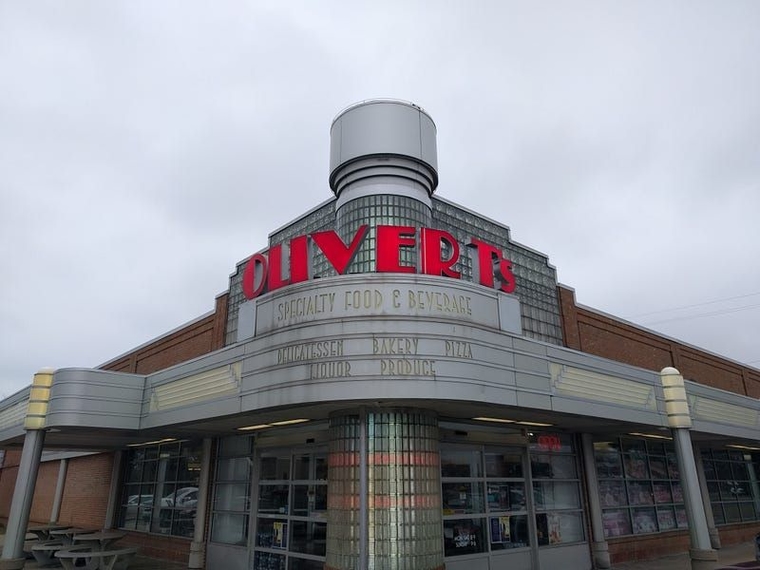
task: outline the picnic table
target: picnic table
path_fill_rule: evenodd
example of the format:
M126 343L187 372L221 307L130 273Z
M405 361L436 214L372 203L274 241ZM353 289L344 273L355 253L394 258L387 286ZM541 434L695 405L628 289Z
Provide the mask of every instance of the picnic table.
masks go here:
M27 528L27 534L33 534L36 538L25 540L23 550L25 557L29 558L36 557L33 547L44 543L50 540L50 532L68 527L68 525L62 525L55 523L48 523L48 524L32 526Z
M50 539L50 533L55 530L59 530L63 529L70 528L70 525L62 525L55 523L49 523L51 524L40 525L29 527L26 532L30 533L35 534L40 541L46 540Z
M31 554L40 566L47 566L57 562L54 556L56 552L67 547L61 540L48 540L46 541L37 541L31 545Z
M74 544L90 547L93 551L98 552L105 551L113 544L120 539L126 536L125 532L106 530L105 531L77 534L73 535L72 539Z
M99 531L95 530L97 529L73 527L51 530L49 533L51 539L60 539L64 544L73 545L73 537L79 534L91 534Z
M127 548L112 550L93 551L90 545L85 545L81 546L67 546L55 553L55 557L60 561L65 570L126 570L137 552L137 548Z

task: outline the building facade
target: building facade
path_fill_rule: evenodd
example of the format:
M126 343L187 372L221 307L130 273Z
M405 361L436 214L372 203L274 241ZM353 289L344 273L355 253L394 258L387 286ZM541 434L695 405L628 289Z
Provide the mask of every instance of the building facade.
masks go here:
M760 528L760 488L757 481L760 372L576 305L573 291L559 284L547 257L512 240L508 227L435 195L438 182L435 125L427 113L415 105L394 101L367 101L341 112L332 124L330 180L334 196L271 234L268 246L237 265L211 313L97 368L42 371L31 386L0 403L0 445L6 450L0 475L0 519L9 525L0 568L18 568L24 535L13 530L35 521L124 529L146 555L188 561L189 567L267 570L372 569L376 570L607 568L614 562L690 550L694 568L709 564L720 544L747 540Z

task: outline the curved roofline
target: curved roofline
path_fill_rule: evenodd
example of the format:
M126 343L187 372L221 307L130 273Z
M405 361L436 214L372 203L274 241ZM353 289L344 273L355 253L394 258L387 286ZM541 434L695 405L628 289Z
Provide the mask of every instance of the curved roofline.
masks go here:
M331 128L339 118L351 110L358 107L374 104L396 104L413 108L427 116L435 126L435 122L430 114L422 107L410 101L393 98L373 98L360 101L352 104L344 108L336 115L331 123Z

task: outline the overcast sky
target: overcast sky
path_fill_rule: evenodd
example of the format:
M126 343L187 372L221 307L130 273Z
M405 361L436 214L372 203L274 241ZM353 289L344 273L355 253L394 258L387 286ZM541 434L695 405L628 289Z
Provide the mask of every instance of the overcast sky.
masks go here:
M328 198L329 126L343 107L367 98L390 97L414 101L429 112L438 126L439 195L509 225L513 239L548 255L562 283L575 288L578 301L728 357L760 367L760 2L600 2L412 1L358 2L0 1L0 395L8 395L28 384L40 367L93 367L213 309L215 296L225 291L236 262L265 246L268 233Z

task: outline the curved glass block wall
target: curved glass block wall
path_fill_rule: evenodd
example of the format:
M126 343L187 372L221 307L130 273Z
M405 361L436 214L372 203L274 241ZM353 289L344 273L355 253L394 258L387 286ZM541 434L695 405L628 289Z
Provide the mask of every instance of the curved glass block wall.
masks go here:
M442 550L443 532L440 496L440 462L437 419L433 413L420 410L379 410L366 413L364 421L356 414L331 418L331 440L328 461L328 521L326 570L353 570L357 568L361 549L362 509L366 510L367 567L377 570L438 570L443 568ZM366 503L362 508L360 495L362 462L366 470ZM360 453L362 430L366 438L366 456Z

